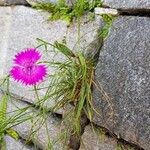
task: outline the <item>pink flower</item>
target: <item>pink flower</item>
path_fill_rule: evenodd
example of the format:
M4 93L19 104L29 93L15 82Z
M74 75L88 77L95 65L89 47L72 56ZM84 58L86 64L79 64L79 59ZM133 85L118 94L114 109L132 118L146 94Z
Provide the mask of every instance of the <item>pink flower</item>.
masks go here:
M14 64L10 72L10 75L14 80L19 81L26 85L36 85L39 81L43 81L43 80L47 73L47 69L45 65L39 64L37 64L37 61L41 58L41 54L36 50L38 49L32 48L28 48L30 49L26 49L15 55Z

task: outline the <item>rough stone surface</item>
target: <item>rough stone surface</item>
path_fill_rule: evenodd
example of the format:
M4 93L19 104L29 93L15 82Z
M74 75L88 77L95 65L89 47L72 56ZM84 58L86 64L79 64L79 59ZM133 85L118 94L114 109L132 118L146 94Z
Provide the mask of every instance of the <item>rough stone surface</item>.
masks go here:
M68 29L66 24L62 21L49 22L47 21L49 14L26 7L22 6L17 6L12 8L6 8L0 7L0 24L3 24L0 27L0 31L2 31L0 34L0 38L3 39L0 46L1 50L0 52L1 56L0 65L1 66L0 73L0 78L3 78L7 74L8 74L10 69L12 65L13 58L16 53L21 50L28 47L36 47L38 44L35 38L40 38L54 44L54 41L62 41L66 36L66 40L68 47L76 50L78 38L77 27L77 23L73 23ZM81 46L83 50L89 43L93 41L96 34L102 23L101 19L98 17L93 21L87 22L87 16L82 18L81 33ZM27 101L31 102L35 102L35 96L33 93L33 88L24 86L12 80L11 80L10 84L10 88L11 92L19 96L24 97ZM64 58L60 56L55 56L53 53L49 54L45 53L42 48L40 50L43 55L43 60L61 60ZM46 92L42 89L39 93L42 96ZM54 72L54 68L49 68L50 73ZM50 101L50 106L54 105L53 101ZM42 86L48 85L48 82L42 84Z
M98 135L98 133L94 132L91 127L92 126L87 126L85 129L84 134L82 136L82 143L79 150L116 150L117 146L117 142L112 138L110 136L110 138L104 135Z
M132 8L130 9L134 8L133 9L139 8L137 9L150 9L150 1L148 0L104 0L104 5L106 5L112 8L123 8L127 9Z
M46 149L50 143L50 142L55 143L53 146L54 150L62 150L63 145L59 140L59 134L61 133L60 129L61 129L59 124L61 123L53 117L49 117L45 122L44 125L42 118L39 118L38 123L37 121L36 126L32 124L31 121L27 121L21 124L14 127L14 128L20 135L23 139L27 139L30 138L36 146L40 148L41 149ZM31 129L34 129L32 130L37 132L36 133L30 134L31 133ZM57 141L56 143L54 142ZM36 119L38 119L37 117ZM39 131L36 131L37 130Z
M29 4L34 5L42 2L43 3L56 3L58 1L56 0L26 0ZM66 0L66 3L70 5L72 5L75 0Z
M94 92L94 102L96 107L100 112L99 116L95 114L94 121L97 124L103 126L107 128L112 132L116 134L127 141L134 143L138 145L146 150L150 150L150 100L149 102L150 96L150 50L149 52L150 44L150 18L142 17L118 17L114 22L111 29L109 37L106 40L100 54L99 62L96 69L96 81L99 88L95 87ZM112 112L111 106L114 108Z
M34 5L40 3L54 3L58 1L56 0L26 0L29 4Z
M56 3L59 1L57 0L25 0L31 5L35 5L39 3ZM66 4L70 6L72 6L78 1L76 0L65 0ZM89 0L89 2L93 2L93 0Z
M28 4L26 0L0 0L0 5L27 5Z
M15 140L9 136L7 136L5 137L6 145L6 150L37 150L33 147L24 145L21 141L18 140L18 141Z
M0 50L1 48L0 53L1 58L0 61L0 68L3 68L4 66L7 53L8 35L9 37L9 29L11 25L10 26L11 12L11 8L7 8L7 10L5 7L1 7L0 10L0 38L1 36L0 45ZM3 77L5 73L4 74L4 69L0 69L0 75L1 79Z

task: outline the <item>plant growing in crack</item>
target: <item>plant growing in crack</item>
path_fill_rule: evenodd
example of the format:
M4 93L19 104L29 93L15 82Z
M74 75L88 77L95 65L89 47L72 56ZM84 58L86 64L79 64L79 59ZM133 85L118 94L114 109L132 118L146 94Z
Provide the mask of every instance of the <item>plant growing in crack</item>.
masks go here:
M63 44L57 42L53 45L49 43L39 39L38 40L43 43L39 45L42 46L46 47L46 51L48 46L53 46L57 51L65 56L65 60L63 61L45 61L41 63L45 63L49 66L52 67L56 70L54 74L49 74L47 75L50 77L50 81L45 95L40 101L40 105L50 100L56 101L56 105L50 109L50 111L55 112L60 109L66 107L69 105L69 109L63 115L63 119L62 123L65 128L63 131L67 137L66 136L66 140L73 135L79 138L82 133L82 119L85 114L91 122L92 121L93 113L95 112L97 113L93 105L92 96L92 90L94 79L94 71L97 57L95 57L97 53L99 54L100 49L102 45L101 46L102 43L101 38L99 38L89 45L90 50L95 48L95 52L92 58L92 55L90 55L90 52L85 54L81 52L74 52L72 51L67 47ZM37 87L37 91L40 90Z
M84 0L78 0L73 3L72 4L71 6L67 4L65 0L58 0L56 4L52 3L38 3L34 5L33 4L33 8L40 9L48 12L51 13L50 17L48 18L52 21L59 20L64 20L68 25L72 22L73 18L77 18L78 19L82 16L87 12L90 12L92 16L94 16L93 13L94 8L100 6L102 6L102 2L99 0L90 0L92 1Z

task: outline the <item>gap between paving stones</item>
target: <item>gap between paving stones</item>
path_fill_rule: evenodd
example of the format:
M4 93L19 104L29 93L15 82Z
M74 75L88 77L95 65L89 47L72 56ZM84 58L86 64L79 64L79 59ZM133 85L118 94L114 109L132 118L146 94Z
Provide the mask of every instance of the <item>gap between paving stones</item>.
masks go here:
M127 141L123 139L120 137L119 137L114 133L113 133L106 128L102 126L100 126L92 122L89 122L91 121L87 118L88 117L84 115L83 117L82 115L81 126L81 131L82 129L81 133L80 138L78 138L74 136L70 137L70 145L69 145L72 150L79 150L81 145L82 136L84 133L85 129L88 125L92 124L93 127L97 128L102 129L105 135L112 138L117 141L118 144L125 146L125 145L130 146L133 148L135 149L133 150L144 150L143 148L138 145L135 144Z
M27 144L26 140L27 139L25 139L19 135L19 141L24 145L30 147L28 148L32 148L35 147L35 145L33 141L31 139L29 144L28 142ZM36 150L43 150L41 148L36 145L36 146Z
M108 14L116 16L120 16L118 15L123 16L131 16L146 17L150 17L150 9L120 9L106 8L97 7L96 9L95 7L95 14L100 15L104 14Z
M25 0L0 0L0 6L12 6L19 5L28 6L32 6Z
M118 138L118 136L110 131L106 128L102 126L98 126L97 124L92 123L95 127L103 129L103 130L105 133L107 135L113 138L117 141L118 144L124 145L128 145L132 147L136 150L145 150L143 148L138 145L135 144L127 141L121 138L122 137Z
M81 145L81 140L82 136L84 133L84 131L86 127L87 126L91 123L90 122L86 115L84 115L86 114L82 115L81 120L81 132L80 137L72 135L70 138L69 145L69 147L73 150L79 150Z
M119 15L126 16L133 16L146 17L150 17L150 9L118 9Z
M104 132L105 136L110 137L117 141L118 144L121 145L126 146L124 145L130 146L135 150L145 150L143 148L138 145L135 144L127 141L123 139L120 137L119 137L115 134L110 131L106 128L102 126L100 126L92 122L90 122L84 126L83 132L81 136L82 136L86 127L91 123L91 125L95 128L100 129Z
M20 97L20 96L16 94L10 93L6 93L6 91L4 91L4 90L0 88L0 93L3 94L5 93L9 95L10 94L11 98L15 98L14 99L22 102L28 105L37 110L39 110L39 106L35 105L37 104L32 103L27 100L26 100L22 97ZM51 112L50 110L46 112L48 113L46 114L49 114L60 119L62 119L62 114L61 113L53 112ZM46 108L41 108L40 106L40 111L43 111L41 110Z

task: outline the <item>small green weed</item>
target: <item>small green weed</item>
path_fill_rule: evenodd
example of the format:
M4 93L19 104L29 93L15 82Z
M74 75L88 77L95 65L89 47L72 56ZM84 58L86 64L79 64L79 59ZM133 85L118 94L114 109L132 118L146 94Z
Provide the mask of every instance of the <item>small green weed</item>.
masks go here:
M33 8L40 9L48 12L51 13L51 16L48 18L53 21L56 20L60 20L58 19L62 20L67 21L65 22L69 25L72 22L73 18L79 18L87 12L93 12L94 8L98 6L102 6L102 2L99 0L93 0L89 2L88 0L77 0L73 6L68 6L65 1L66 0L57 0L59 1L55 4L51 3L40 3L33 6Z

